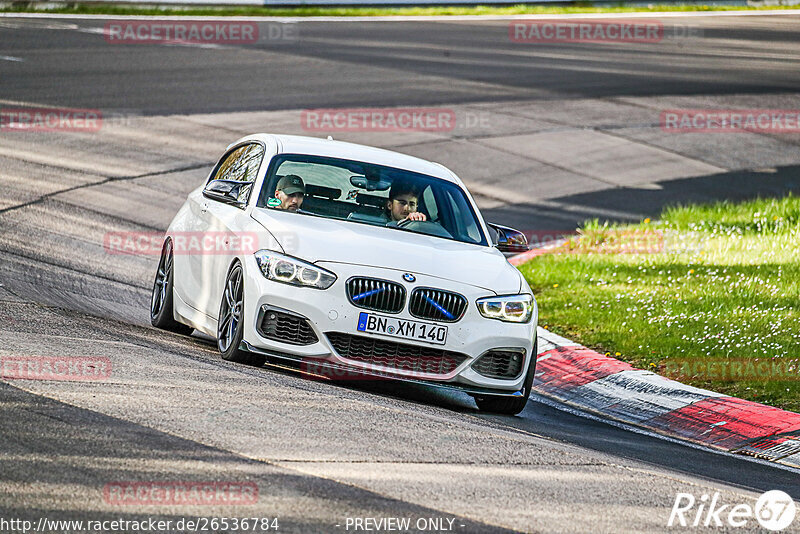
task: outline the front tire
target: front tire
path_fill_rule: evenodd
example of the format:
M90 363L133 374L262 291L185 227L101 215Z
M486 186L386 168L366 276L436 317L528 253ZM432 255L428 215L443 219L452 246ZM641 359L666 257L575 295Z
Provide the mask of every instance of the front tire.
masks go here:
M238 349L243 339L244 309L244 279L242 266L237 263L231 269L227 277L220 307L217 332L217 345L223 359L233 362L256 366L262 366L267 358L263 356Z
M193 328L175 321L173 313L173 285L174 278L172 241L168 239L164 244L154 282L151 298L150 314L151 324L157 328L185 335L191 334Z
M538 355L538 338L533 347L532 356L525 379L523 387L522 396L513 397L497 396L475 396L474 399L479 410L487 412L505 415L518 415L525 407L530 395L535 374L536 362Z

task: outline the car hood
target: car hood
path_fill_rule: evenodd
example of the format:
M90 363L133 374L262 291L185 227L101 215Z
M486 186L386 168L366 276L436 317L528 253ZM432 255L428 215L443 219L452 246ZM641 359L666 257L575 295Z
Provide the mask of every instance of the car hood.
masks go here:
M495 248L468 244L391 228L257 208L253 210L252 217L273 235L282 246L286 254L315 263L320 262L344 263L391 269L441 278L467 284L501 294L514 294L521 290L520 277L516 269L508 263L504 256Z

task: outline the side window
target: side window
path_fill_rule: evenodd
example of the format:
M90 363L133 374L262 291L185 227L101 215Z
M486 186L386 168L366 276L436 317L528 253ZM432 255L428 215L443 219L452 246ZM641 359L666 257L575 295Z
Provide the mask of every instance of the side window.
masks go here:
M214 180L223 180L241 182L244 184L238 189L238 200L246 203L255 180L264 155L264 150L263 146L257 143L251 143L238 148L231 152L222 162L219 166L215 175L210 178L209 183Z
M481 242L481 233L475 218L464 216L468 213L470 213L470 209L463 195L454 196L451 191L447 191L445 195L454 215L455 234L459 236L460 239L477 243Z

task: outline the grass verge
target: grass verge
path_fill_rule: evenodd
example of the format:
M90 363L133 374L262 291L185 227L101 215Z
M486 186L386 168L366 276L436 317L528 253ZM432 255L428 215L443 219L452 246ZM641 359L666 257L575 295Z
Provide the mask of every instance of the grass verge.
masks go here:
M41 5L24 2L1 8L0 12L15 13L93 14L112 15L185 16L264 16L268 17L353 16L442 16L465 15L512 15L602 13L671 12L723 11L740 10L765 10L786 9L793 6L754 6L732 5L673 4L639 6L541 6L524 4L509 6L440 6L418 7L330 7L304 6L280 8L252 6L222 7L194 7L180 8L165 6L159 7L125 6L104 4L67 3L63 6Z
M611 226L593 221L585 225L573 239L555 251L519 266L538 298L541 326L599 351L689 384L793 411L800 411L800 197L789 196L779 199L761 199L737 204L726 202L704 205L690 205L666 209L657 223L646 220L634 225Z

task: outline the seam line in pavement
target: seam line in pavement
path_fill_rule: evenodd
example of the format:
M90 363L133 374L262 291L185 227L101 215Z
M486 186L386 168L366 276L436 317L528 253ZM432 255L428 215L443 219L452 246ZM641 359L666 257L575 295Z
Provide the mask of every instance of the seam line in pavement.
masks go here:
M584 173L580 171L571 169L549 162L544 161L525 155L510 151L501 147L498 147L481 142L483 139L492 139L500 137L510 137L508 136L494 136L490 137L484 137L476 140L475 143L484 147L492 149L511 155L532 161L576 175L615 187L619 187L619 185L601 178Z
M193 118L199 115L218 115L218 113L195 113L193 114L167 115L158 116L160 115L149 116L148 118L168 117L169 118L182 120L190 124L227 132L238 135L240 138L254 133L248 129L237 129L222 125L212 125ZM275 112L296 111L292 107L291 109L279 110L270 110Z
M109 218L135 226L156 232L165 232L164 227L158 227L131 219L112 214L84 205L76 204L72 203L67 200L54 198L53 200L64 203L77 208L83 210L105 217ZM138 256L135 254L128 254L131 256Z
M54 192L50 199L67 204L72 207L98 215L102 217L110 218L122 222L156 232L165 232L164 228L151 225L117 215L101 211L98 209L83 205L70 202L67 200L56 198L57 196L71 191ZM47 199L37 199L36 202L31 201L31 203L24 206L21 205L9 207L15 209L23 207L29 207L40 203ZM110 182L104 182L93 184L84 184L87 189L95 185L103 185ZM63 237L74 238L77 236L68 234ZM138 256L135 254L128 254L132 256ZM86 242L92 244L91 242Z
M562 126L560 128L547 129L529 133L531 134L546 133L574 130L589 130L607 135L630 143L647 147L651 149L671 154L681 158L717 168L723 172L729 171L729 169L683 154L674 150L649 143L645 141L629 138L613 132L617 130L638 128L643 129L647 128L658 127L658 123L648 123L624 125L602 125L598 126L581 128L566 122L550 118L552 119L542 119L557 125ZM599 100L614 103L620 103L650 110L659 110L659 108L633 104L613 98L608 98ZM507 136L486 136L478 139L491 139L497 137L509 137ZM603 181L603 179L585 175L598 181ZM512 136L521 135L528 135L524 133L516 133ZM577 174L578 173L569 169L561 169ZM556 166L546 162L540 162L553 166ZM534 159L527 156L521 156L530 159ZM523 113L522 116L529 117Z
M215 164L211 163L194 164L165 170L151 172L132 176L112 177L105 176L102 180L85 184L78 185L45 194L32 200L13 206L0 209L0 215L15 210L39 203L48 198L64 193L70 192L81 189L102 185L113 182L122 181L128 181L136 179L192 170L203 168ZM55 166L51 166L54 168L67 170L67 169ZM24 160L20 160L29 163L34 163ZM75 172L73 168L68 170ZM10 158L14 160L19 158Z
M631 97L611 97L611 98L602 99L610 102L623 104L638 108L660 112L664 108L633 101ZM799 142L792 141L775 133L763 131L747 131L749 133L778 141L793 148L799 144ZM689 156L676 151L655 145L651 145L643 141L636 141L652 147L671 152L682 157L688 158ZM618 129L626 129L630 127L622 125L611 129L613 130ZM702 162L709 165L718 166L717 164ZM658 123L653 126L660 126ZM728 170L737 170L735 169L725 169Z
M115 283L138 290L146 291L150 291L150 288L136 285L132 283L122 281L98 274L81 271L75 268L51 262L41 258L36 258L5 249L0 248L0 254L5 254L30 261L39 263L66 270L79 275L97 278L110 282ZM23 297L14 293L5 285L4 288L19 298ZM55 307L58 309L64 309L66 308ZM87 295L83 295L92 298L96 298Z
M710 163L703 160L680 153L674 150L649 143L650 142L629 138L614 131L617 129L602 129L597 131L614 138L620 139L630 143L642 146L665 153L671 154L681 158L712 167L723 173L732 170L713 163ZM619 130L626 128L622 127Z

